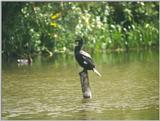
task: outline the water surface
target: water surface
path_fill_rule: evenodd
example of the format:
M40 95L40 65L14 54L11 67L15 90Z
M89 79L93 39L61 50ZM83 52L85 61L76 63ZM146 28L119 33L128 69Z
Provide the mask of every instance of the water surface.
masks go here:
M2 69L2 119L21 119L19 120L28 119L67 119L71 120L74 119L78 120L85 119L122 119L158 119L159 110L158 97L159 86L158 73L158 51L136 51L127 53L126 52L97 54L92 55L97 65L97 69L101 72L102 76L101 78L91 71L89 73L90 84L92 93L92 99L83 99L81 89L79 77L78 73L82 70L76 62L73 56L60 55L52 58L44 58L40 57L35 59L31 66L23 66L17 65L17 63L13 61L7 61L3 60Z

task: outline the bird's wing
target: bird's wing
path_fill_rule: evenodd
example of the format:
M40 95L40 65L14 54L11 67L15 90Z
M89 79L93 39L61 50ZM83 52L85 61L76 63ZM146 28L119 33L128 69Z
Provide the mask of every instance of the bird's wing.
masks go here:
M95 67L94 63L91 56L89 56L91 55L86 52L82 50L81 49L80 54L81 54L83 59L84 59L83 63L87 65L89 65L93 67Z
M90 56L91 55L86 52L82 50L81 49L80 54L84 55L82 56L85 57L85 56L89 58L93 58Z
M83 61L83 63L87 65L89 63L87 61Z
M92 59L93 58L88 57L84 55L82 55L83 60L84 59L83 63L86 65L89 65L95 67L94 63Z

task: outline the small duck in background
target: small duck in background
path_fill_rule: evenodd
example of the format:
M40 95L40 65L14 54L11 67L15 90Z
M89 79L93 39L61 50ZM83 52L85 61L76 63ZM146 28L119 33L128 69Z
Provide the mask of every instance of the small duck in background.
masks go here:
M18 64L21 65L28 65L32 64L32 59L30 55L28 55L27 58L25 58L17 59Z

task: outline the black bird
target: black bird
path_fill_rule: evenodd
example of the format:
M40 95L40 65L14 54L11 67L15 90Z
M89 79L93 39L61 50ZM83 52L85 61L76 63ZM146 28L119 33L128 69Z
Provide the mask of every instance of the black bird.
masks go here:
M83 67L84 70L82 71L93 70L98 76L102 76L101 75L96 69L93 60L92 62L92 57L86 52L82 50L81 51L83 44L83 39L79 39L74 42L78 42L78 44L75 48L74 53L75 53L75 57L80 66Z

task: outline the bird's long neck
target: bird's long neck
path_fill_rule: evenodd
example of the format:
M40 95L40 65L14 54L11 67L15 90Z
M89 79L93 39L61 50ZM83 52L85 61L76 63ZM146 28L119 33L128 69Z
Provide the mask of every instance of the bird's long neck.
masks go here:
M75 53L81 52L80 51L82 47L82 45L79 45L75 47Z

